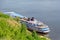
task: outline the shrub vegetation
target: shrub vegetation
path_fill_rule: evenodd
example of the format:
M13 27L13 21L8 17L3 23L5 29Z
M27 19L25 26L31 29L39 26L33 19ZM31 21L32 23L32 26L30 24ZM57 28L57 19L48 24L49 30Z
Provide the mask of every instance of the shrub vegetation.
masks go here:
M47 40L46 37L41 37L37 35L35 31L32 32L34 33L29 32L27 29L25 24L18 23L18 22L11 17L0 12L0 40Z

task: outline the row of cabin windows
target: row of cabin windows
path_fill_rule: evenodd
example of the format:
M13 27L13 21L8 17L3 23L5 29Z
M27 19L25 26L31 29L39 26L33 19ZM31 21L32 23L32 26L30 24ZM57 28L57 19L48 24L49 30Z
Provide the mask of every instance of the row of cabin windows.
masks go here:
M27 23L29 26L34 26L32 27L37 26L41 26L37 24Z

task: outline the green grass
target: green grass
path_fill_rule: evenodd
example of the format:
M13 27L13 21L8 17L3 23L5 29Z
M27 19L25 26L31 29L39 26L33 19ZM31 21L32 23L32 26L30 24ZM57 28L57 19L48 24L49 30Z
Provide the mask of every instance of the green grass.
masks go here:
M18 23L18 22L9 16L4 14L0 13L0 40L47 40L46 37L41 37L37 35L35 31L32 32L34 33L29 32L27 29L25 24Z

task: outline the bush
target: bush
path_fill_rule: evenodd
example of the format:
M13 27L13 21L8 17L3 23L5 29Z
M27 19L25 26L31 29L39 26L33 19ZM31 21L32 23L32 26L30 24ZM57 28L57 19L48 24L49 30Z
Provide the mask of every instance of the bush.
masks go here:
M25 24L22 24L17 22L13 19L12 19L7 15L0 13L0 40L46 40L46 38L42 38L38 37L38 36L34 30L32 34L28 33L28 31Z

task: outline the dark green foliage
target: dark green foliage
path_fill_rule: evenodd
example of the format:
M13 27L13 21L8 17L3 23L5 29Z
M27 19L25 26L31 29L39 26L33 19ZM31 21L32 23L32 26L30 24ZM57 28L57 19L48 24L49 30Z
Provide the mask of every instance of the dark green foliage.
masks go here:
M1 13L0 12L0 17L9 18L11 16Z
M32 36L33 36L35 40L41 40L40 37L39 38L37 34L34 30L32 34Z

